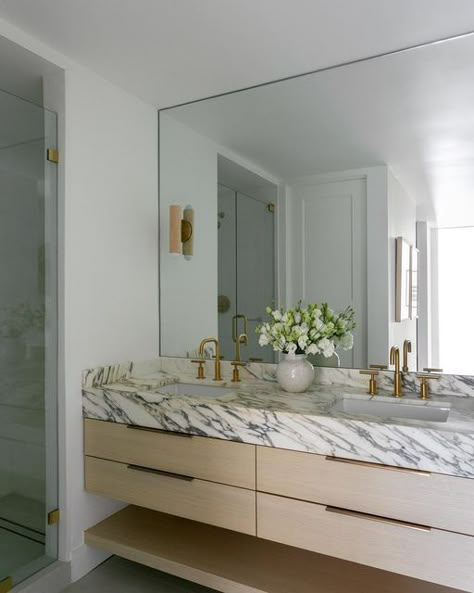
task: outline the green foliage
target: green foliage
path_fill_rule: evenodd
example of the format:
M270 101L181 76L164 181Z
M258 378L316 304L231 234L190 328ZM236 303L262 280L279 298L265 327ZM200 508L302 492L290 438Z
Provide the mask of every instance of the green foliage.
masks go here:
M332 310L326 302L304 306L301 301L294 308L278 309L266 308L269 319L256 328L256 332L260 334L259 342L261 346L271 345L275 351L283 352L291 354L322 354L328 358L333 355L337 347L341 346L345 351L353 348L353 336L352 331L355 327L354 316L354 309L350 306L343 311L337 314Z

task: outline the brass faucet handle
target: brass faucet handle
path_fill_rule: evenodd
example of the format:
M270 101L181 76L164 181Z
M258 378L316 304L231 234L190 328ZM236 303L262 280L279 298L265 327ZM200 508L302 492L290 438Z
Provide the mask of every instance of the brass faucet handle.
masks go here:
M440 368L424 367L423 370L424 371L428 373L442 373L444 369Z
M423 400L429 399L429 391L428 380L438 380L442 376L429 373L426 374L418 374L417 377L420 381L420 393L419 398Z
M239 367L245 367L247 363L240 361L232 361L231 364L233 367L233 375L232 382L240 382L240 371Z
M386 370L388 367L388 365L384 364L370 364L369 367L369 369L371 369Z
M205 359L195 359L190 361L193 362L191 363L198 364L197 379L203 379L205 378L204 371L204 365L206 361Z
M379 373L379 371L377 370L370 369L368 370L360 370L359 373L363 375L370 375L369 385L368 389L368 393L371 395L376 395L377 393L377 386L376 377Z

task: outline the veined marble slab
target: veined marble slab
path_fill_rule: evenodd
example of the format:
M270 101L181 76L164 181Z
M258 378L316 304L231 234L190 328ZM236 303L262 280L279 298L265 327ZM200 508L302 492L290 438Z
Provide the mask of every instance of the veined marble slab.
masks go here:
M386 419L342 413L331 409L341 394L360 396L365 392L367 380L354 371L349 374L338 369L318 369L316 382L305 394L290 394L282 391L274 380L275 365L251 364L243 371L244 380L240 383L195 380L195 367L187 359L159 359L139 364L129 363L85 371L83 377L83 413L85 417L255 444L283 448L474 478L474 399L460 389L457 396L433 397L452 406L448 422L442 423L403 419ZM175 382L217 385L235 388L233 392L220 397L160 394L160 387ZM432 401L420 402L412 391L405 396L420 406L433 405ZM231 377L230 364L222 362L223 377ZM212 377L213 361L206 362L206 377ZM389 374L382 385L390 388ZM458 383L452 382L453 390L458 388ZM340 382L330 382L329 378L336 378ZM408 386L415 384L409 379Z

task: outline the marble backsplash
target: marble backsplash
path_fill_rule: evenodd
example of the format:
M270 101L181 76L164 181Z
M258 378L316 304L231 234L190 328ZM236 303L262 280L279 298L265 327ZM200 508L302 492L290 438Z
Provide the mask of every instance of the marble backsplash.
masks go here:
M190 368L195 369L189 359L164 357L138 363L130 362L103 366L84 371L82 379L83 387L99 387L106 384L114 383L131 376L142 376L161 370L172 375L189 372ZM315 374L315 383L321 385L339 385L354 388L365 389L368 383L368 377L360 374L358 369L348 369L324 367L317 367ZM474 397L474 376L442 374L439 380L431 380L430 385L430 392L434 395L442 395L466 397ZM242 379L247 381L260 380L276 381L275 374L277 365L264 363L249 363L241 372ZM393 370L380 371L377 380L380 391L390 393L393 389ZM419 391L419 381L415 372L403 373L402 384L404 392L413 393ZM224 377L231 377L232 373L230 363L222 360L222 372ZM212 377L214 361L208 360L206 364L206 376Z

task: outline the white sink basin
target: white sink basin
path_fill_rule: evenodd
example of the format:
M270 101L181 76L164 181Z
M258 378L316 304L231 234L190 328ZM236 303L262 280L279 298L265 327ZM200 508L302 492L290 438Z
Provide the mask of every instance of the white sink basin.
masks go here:
M444 404L436 402L432 402L397 400L392 400L388 398L377 396L373 397L361 398L350 396L342 396L333 407L332 410L354 415L368 415L383 418L394 418L420 420L436 422L446 422L450 412L450 403Z
M158 388L158 392L163 394L176 396L181 395L196 397L218 398L234 392L234 389L225 387L209 385L178 383L175 383Z

